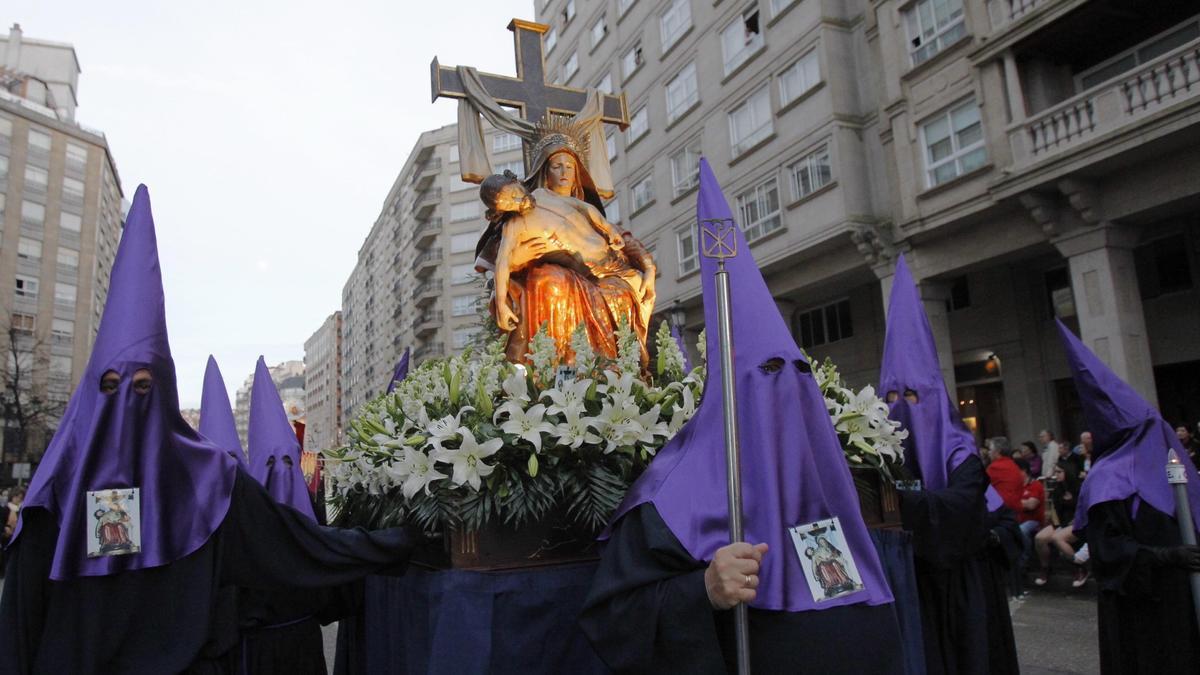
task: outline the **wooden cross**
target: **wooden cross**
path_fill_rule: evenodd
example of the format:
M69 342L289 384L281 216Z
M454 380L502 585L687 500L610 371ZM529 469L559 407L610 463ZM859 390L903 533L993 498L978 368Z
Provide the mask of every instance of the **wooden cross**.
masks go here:
M585 90L546 83L542 36L550 29L548 25L514 19L507 26L514 36L517 77L480 73L480 79L488 94L500 104L519 109L522 118L534 122L540 121L547 112L570 116L583 109L587 94ZM455 67L440 66L436 56L431 64L432 86L432 101L440 97L465 98L466 92ZM623 93L618 96L603 94L603 121L617 125L623 130L628 127L629 120L625 97Z

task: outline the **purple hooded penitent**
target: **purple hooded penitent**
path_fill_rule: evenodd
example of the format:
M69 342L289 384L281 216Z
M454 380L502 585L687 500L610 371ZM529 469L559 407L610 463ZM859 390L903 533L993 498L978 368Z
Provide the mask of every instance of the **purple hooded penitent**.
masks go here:
M396 365L393 374L386 391L389 394L393 392L397 383L404 380L407 376L409 371L410 349L406 348L402 356Z
M207 364L204 379L199 426L199 432L238 460L240 464L245 465L245 455L236 429L236 425L225 384L215 358L210 355Z
M905 442L907 468L919 478L926 489L939 490L947 487L949 475L967 458L977 452L973 436L964 426L947 392L941 371L931 327L905 260L902 254L897 261L887 316L886 333L879 389L880 395L894 399L890 404L891 418L901 422L910 433ZM916 392L916 403L906 400L906 391Z
M257 361L252 390L248 431L248 450L251 475L260 482L277 502L290 506L315 521L315 516L306 483L300 466L301 450L295 431L289 422L277 389L262 356Z
M684 373L692 371L692 366L687 348L684 341L682 329L676 325L670 326L670 333L681 353L683 357L684 367Z
M1094 452L1092 467L1082 485L1074 522L1076 529L1087 527L1088 510L1092 505L1108 501L1120 501L1134 495L1160 512L1175 517L1176 506L1171 486L1167 483L1166 470L1168 448L1173 448L1188 470L1187 490L1194 523L1200 532L1200 481L1196 480L1196 469L1171 426L1163 420L1157 409L1114 373L1065 326L1058 320L1058 329L1068 358L1088 429L1093 434Z
M782 318L740 231L734 226L738 256L727 260L731 289L738 415L741 427L741 460L745 539L752 543L766 542L770 547L761 567L761 584L753 608L794 612L861 603L874 605L892 602L892 596L860 512L859 501L842 448L810 368ZM700 259L709 361L705 390L695 415L665 447L631 489L614 515L614 521L639 504L651 502L682 545L696 561L709 561L729 540L721 381L714 281L715 259ZM838 516L865 588L821 603L814 602L788 528ZM732 219L730 210L706 160L701 160L697 214L698 224L708 219Z
M106 575L170 564L200 549L222 522L228 510L237 470L237 461L192 429L180 415L175 370L169 348L155 230L146 186L137 188L113 265L107 301L90 360L31 483L23 510L42 508L53 514L60 530L49 575L53 580ZM88 553L101 535L101 519L106 507L88 493L136 489L136 521L124 524L133 541L120 548L121 554ZM146 368L154 380L147 391L134 391L134 373ZM110 370L120 376L119 386L108 393L101 392L101 377Z

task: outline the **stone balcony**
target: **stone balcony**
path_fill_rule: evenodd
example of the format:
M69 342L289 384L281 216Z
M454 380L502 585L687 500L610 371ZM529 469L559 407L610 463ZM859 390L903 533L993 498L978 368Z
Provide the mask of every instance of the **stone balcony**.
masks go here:
M421 361L427 358L432 357L441 356L444 352L444 343L440 342L431 342L423 345L415 350L414 355L414 360Z
M424 306L441 295L443 288L443 281L440 279L430 279L420 284L414 288L412 295L413 300L418 307Z
M425 276L434 269L442 262L443 252L441 248L435 248L421 254L414 259L412 266L412 271L418 276Z
M417 336L421 336L435 330L440 327L444 319L444 313L440 310L435 311L426 311L416 316L413 321L413 329Z
M1008 135L1012 150L1014 169L1023 169L1079 149L1115 132L1131 127L1156 114L1180 105L1200 101L1200 40L1194 40L1152 61L1059 103L1009 128Z
M418 222L413 232L412 239L415 246L422 247L426 246L430 243L441 233L443 222L442 218L435 217L430 219Z

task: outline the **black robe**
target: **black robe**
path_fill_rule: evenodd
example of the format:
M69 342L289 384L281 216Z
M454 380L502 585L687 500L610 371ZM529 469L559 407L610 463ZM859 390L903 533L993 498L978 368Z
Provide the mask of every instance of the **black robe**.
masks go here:
M1106 675L1133 673L1151 673L1164 675L1200 673L1200 639L1186 571L1178 567L1157 565L1144 547L1172 547L1182 545L1176 520L1142 502L1133 518L1131 500L1100 502L1089 507L1087 531L1091 563L1099 584L1098 629L1101 669Z
M917 589L920 601L927 675L963 675L989 672L988 616L980 551L985 545L987 529L985 524L986 504L984 495L989 480L978 456L970 456L950 474L947 486L941 490L901 491L901 515L904 528L913 533Z
M1008 601L1011 594L1013 569L1017 566L1023 546L1023 537L1012 511L1002 506L998 510L987 514L985 523L989 533L979 554L984 583L983 592L987 618L988 652L989 671L992 675L1019 674L1019 664Z
M94 673L231 673L240 668L238 589L269 591L322 588L349 583L370 573L402 566L411 548L409 536L403 529L375 532L322 528L296 511L275 502L255 480L239 468L227 517L214 534L195 552L168 565L107 576L54 581L48 577L59 529L51 515L42 509L27 509L21 536L10 549L4 593L0 603L0 673Z
M737 672L732 611L716 611L710 604L704 582L705 563L693 559L674 536L652 504L642 504L619 520L607 545L579 623L598 655L618 673L662 673L721 674ZM873 606L859 604L814 611L793 613L753 609L749 610L752 669L759 673L903 673L903 658L897 621L892 604ZM794 555L794 551L771 551L766 555Z

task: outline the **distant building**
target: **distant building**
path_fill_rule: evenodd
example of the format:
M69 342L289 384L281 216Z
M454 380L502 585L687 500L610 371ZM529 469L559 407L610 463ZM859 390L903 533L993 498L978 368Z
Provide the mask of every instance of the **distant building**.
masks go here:
M192 428L197 430L199 429L200 413L201 412L199 408L191 408L187 409L182 409L180 412L183 418Z
M268 368L272 378L278 390L289 421L305 420L305 367L303 361L291 360ZM244 447L247 447L247 437L252 388L254 377L253 372L238 390L235 396L234 414L237 431Z
M319 451L335 447L341 443L342 422L341 411L341 341L342 313L338 311L327 317L323 324L305 343L305 448L312 451Z
M0 255L0 350L11 355L1 364L7 384L19 379L22 391L42 392L61 410L86 366L107 294L110 273L123 222L123 196L115 163L104 135L75 121L79 64L72 45L25 37L17 24L0 41ZM4 462L37 459L49 439L47 428L40 434L26 434L28 457L9 431L14 420L9 419L5 434ZM16 357L11 356L13 342L10 335L16 339Z

